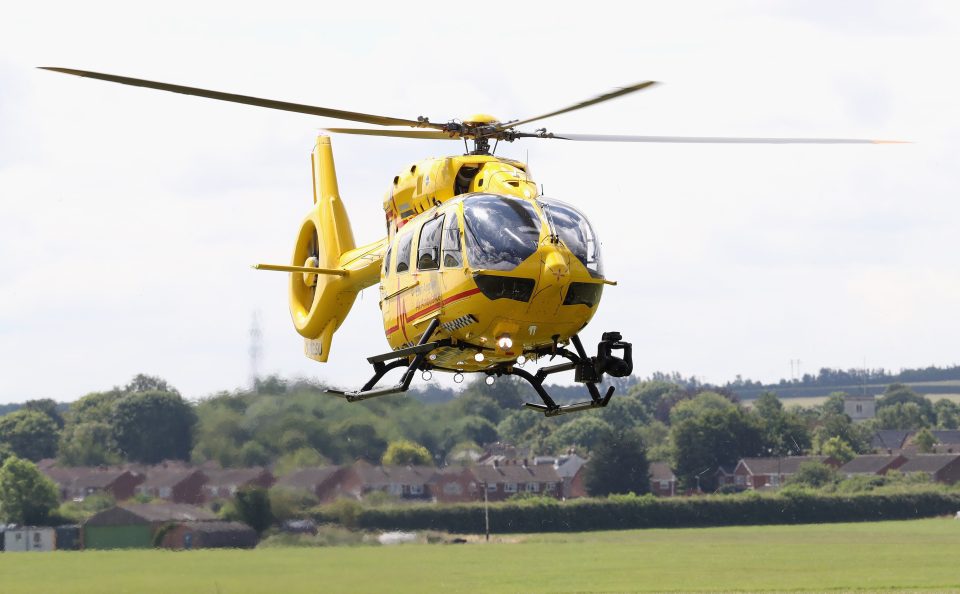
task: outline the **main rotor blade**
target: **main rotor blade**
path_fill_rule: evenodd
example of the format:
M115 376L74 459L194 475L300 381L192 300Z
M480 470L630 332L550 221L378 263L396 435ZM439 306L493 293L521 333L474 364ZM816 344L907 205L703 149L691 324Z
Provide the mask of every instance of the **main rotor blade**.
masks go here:
M711 144L715 143L730 144L894 144L909 143L906 141L862 139L826 138L787 138L713 137L661 136L609 135L585 134L565 134L557 133L531 134L523 133L521 137L532 137L579 141L627 142L662 143L698 143Z
M503 129L510 128L576 110L593 105L638 91L657 84L657 81L645 81L626 87L618 89L596 97L553 112L525 119L508 122L499 125L498 128Z
M341 110L254 97L133 78L95 72L55 67L39 67L48 70L83 77L87 77L112 82L195 96L280 110L386 126L409 126L413 127L442 129L442 125L430 123L426 121L403 119Z
M462 138L461 134L454 132L446 132L434 130L386 130L355 128L324 128L328 132L347 134L376 136L397 137L422 139L457 140Z

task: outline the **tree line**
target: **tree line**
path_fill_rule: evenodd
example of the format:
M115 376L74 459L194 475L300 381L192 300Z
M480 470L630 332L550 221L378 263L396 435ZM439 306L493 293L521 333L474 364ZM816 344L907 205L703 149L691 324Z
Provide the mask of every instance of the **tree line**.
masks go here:
M960 420L960 406L947 399L933 402L901 384L892 384L878 401L876 419L856 424L843 412L843 393L832 394L820 407L786 407L773 392L766 392L747 409L730 392L689 382L676 383L662 379L637 381L624 393L616 395L606 408L548 419L520 406L536 398L528 386L501 377L492 387L477 380L452 399L437 403L414 392L350 404L325 392L324 386L308 381L268 377L253 389L219 393L191 403L161 378L140 375L124 386L85 395L65 408L50 400L34 400L0 418L0 463L10 455L33 461L51 457L68 466L110 465L128 462L150 464L165 460L214 461L224 467L270 465L278 476L303 467L351 463L360 457L371 462L436 464L469 460L487 444L504 441L539 454L563 454L572 449L591 459L595 469L608 468L607 478L593 484L597 493L647 490L643 480L649 460L670 463L683 488L713 490L719 467L731 467L742 457L823 454L843 459L871 451L872 437L877 429L956 429Z

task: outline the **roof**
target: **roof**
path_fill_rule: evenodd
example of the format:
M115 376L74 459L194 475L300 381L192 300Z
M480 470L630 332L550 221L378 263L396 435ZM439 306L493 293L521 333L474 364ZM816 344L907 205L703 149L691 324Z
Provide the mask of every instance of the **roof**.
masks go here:
M169 504L125 504L116 506L98 513L87 520L86 525L100 526L117 525L142 524L171 521L214 521L219 519L214 513L204 508L185 504L167 503Z
M826 456L786 456L782 457L748 458L743 458L737 466L743 465L751 475L782 475L795 474L799 468L801 464L808 462L815 462L826 463L829 458Z
M207 470L203 472L207 477L206 487L233 486L241 486L261 478L264 474L269 472L262 467L253 467L251 468L221 469L217 470Z
M902 449L905 441L911 435L912 431L906 430L878 430L874 435L871 445L875 449Z
M154 488L173 487L190 478L197 474L205 475L199 469L191 468L161 467L152 467L146 470L146 480L140 485L144 488Z
M488 483L525 483L529 482L548 483L557 483L562 481L561 477L552 465L526 465L515 464L495 466L482 464L474 466L471 470L479 482Z
M931 432L940 444L960 444L960 430L932 430Z
M310 491L314 490L320 485L331 478L340 470L340 466L330 466L326 467L318 467L304 468L282 477L278 479L275 486L293 489L302 489Z
M259 537L256 531L248 525L239 522L219 521L211 521L207 522L184 522L180 524L193 532L201 535L201 547L216 547L251 548L257 545Z
M905 459L899 455L861 455L852 459L838 469L840 473L849 474L877 474L896 462Z
M661 481L676 481L676 476L670 468L668 464L661 462L652 462L649 464L650 480Z
M235 533L240 533L253 532L252 528L246 524L234 521L224 521L219 520L215 521L188 521L179 523L188 527L192 530L206 534L230 532Z
M120 469L110 469L95 467L48 467L40 471L56 483L64 487L83 488L105 488L111 485L119 478L129 473L129 471Z
M960 454L920 454L911 458L903 465L896 470L904 473L917 472L936 473L960 458Z
M364 487L374 488L383 487L393 484L410 485L426 485L437 472L437 468L425 466L373 466L364 462L358 462L352 466L352 470L356 473Z

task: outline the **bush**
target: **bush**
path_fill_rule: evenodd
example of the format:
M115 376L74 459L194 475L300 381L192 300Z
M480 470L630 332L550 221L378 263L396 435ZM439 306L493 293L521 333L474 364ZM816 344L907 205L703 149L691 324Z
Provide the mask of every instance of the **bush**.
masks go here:
M715 495L692 498L657 498L650 496L623 495L607 499L583 499L566 502L527 500L489 504L491 530L498 533L557 532L652 528L813 523L913 519L954 513L960 506L960 492L941 488L921 487L903 488L895 492L848 494L828 494L795 486L774 494L746 493L739 495ZM482 533L484 529L484 505L475 503L448 505L410 505L363 510L357 503L349 506L345 503L315 509L313 516L317 522L333 522L366 530L439 530L454 533Z

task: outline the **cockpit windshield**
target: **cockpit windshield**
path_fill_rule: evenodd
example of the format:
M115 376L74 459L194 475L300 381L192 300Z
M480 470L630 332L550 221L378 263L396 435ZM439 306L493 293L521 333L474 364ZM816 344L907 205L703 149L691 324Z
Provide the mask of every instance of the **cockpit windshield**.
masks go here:
M520 199L490 194L477 194L466 197L464 201L464 220L466 249L470 266L475 268L497 270L511 270L536 252L540 238L541 222L535 209L530 203Z
M599 241L585 216L571 206L556 200L540 198L538 201L545 214L552 231L558 236L563 243L581 262L595 276L602 276L602 267L600 253Z

